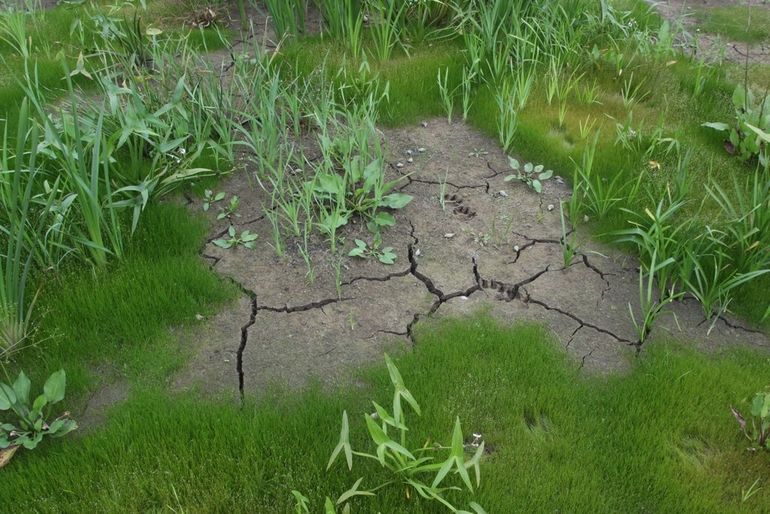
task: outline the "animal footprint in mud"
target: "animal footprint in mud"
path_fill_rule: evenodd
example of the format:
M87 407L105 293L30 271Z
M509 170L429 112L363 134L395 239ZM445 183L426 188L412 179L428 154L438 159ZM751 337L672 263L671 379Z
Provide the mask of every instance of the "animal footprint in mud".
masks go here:
M476 212L467 206L463 205L459 205L454 208L453 213L463 215L469 218L475 217L476 213Z
M454 203L459 205L463 203L463 198L460 196L456 194L444 194L444 201L447 203Z
M517 288L514 286L510 286L506 284L493 279L494 280L481 279L479 285L482 289L486 289L493 290L500 294L506 301L510 301L516 297L517 292Z
M460 195L454 194L444 194L444 201L447 203L451 203L456 205L452 212L455 214L463 215L469 218L475 217L476 213L474 210L463 204L464 200Z

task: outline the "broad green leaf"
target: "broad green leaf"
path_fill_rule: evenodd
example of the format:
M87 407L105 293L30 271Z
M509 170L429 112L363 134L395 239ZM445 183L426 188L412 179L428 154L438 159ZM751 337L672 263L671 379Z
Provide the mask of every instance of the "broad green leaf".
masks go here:
M64 370L59 370L51 375L46 382L44 386L44 394L49 403L53 404L61 401L64 399L66 384L66 376Z
M322 193L328 193L334 195L340 195L343 191L343 180L339 175L326 173L323 173L315 176L315 190Z
M742 108L746 107L747 93L745 88L741 85L736 87L736 88L732 96L733 105L738 108Z
M381 201L379 205L393 209L400 209L404 207L412 201L413 197L410 195L402 193L391 193L391 194L384 196Z
M728 124L720 122L705 122L707 123L702 123L701 126L707 127L716 130L721 131L725 131L730 129L730 126Z
M35 400L33 404L32 411L35 417L39 415L43 408L49 403L47 398L45 394L40 394Z
M0 383L0 410L4 411L10 409L10 407L16 403L16 395L14 391L11 387L4 383Z
M540 181L536 179L534 180L533 180L531 184L533 189L539 194L542 193L542 185Z
M761 139L766 143L770 143L770 133L768 133L750 124L746 124L748 128L755 132L759 137Z
M67 419L65 420L56 420L52 423L52 427L58 421L62 421L61 425L57 427L55 433L52 429L51 437L56 438L62 437L67 434L78 428L77 423L73 420Z
M358 247L351 249L349 253L348 254L349 257L361 257L361 258L365 257L365 249L363 248Z
M511 168L517 171L520 169L520 165L519 161L513 158L509 157L508 156L508 161Z
M396 254L391 252L384 252L378 256L378 260L382 263L387 265L391 265L395 263L396 258Z
M378 211L374 217L372 221L378 226L382 227L383 226L391 226L395 225L395 219L392 214L382 211Z
M20 403L24 404L28 404L29 400L29 394L31 385L30 381L23 371L21 371L13 385L13 388Z
M524 171L529 174L530 172L531 174L534 170L534 165L530 162L529 162L524 165Z

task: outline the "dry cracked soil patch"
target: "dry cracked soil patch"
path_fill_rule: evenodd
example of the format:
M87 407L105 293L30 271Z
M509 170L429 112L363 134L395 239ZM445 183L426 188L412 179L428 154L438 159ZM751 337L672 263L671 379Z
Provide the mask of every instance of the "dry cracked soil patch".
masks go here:
M675 24L681 24L690 34L680 42L686 50L703 58L708 61L717 61L724 57L727 61L743 63L748 59L749 63L760 64L770 64L770 42L765 41L750 45L744 43L732 41L717 34L713 34L700 30L695 14L696 8L705 10L718 7L749 6L753 9L770 9L770 2L766 0L743 0L739 2L735 0L647 0L664 18ZM721 53L724 47L724 55Z
M215 271L237 283L244 294L236 303L208 321L187 341L196 352L190 365L177 379L176 387L183 389L204 385L206 390L227 394L260 394L272 383L298 388L316 378L327 385L349 380L355 367L377 360L392 345L414 344L414 327L425 320L466 315L482 310L505 323L528 321L545 324L562 347L588 372L603 373L623 371L646 346L670 336L710 351L740 345L770 348L767 337L730 318L719 318L711 330L695 301L677 302L655 327L649 341L639 346L626 306L638 304L638 278L635 260L581 236L580 254L565 268L563 260L558 202L571 194L563 180L549 180L540 196L520 182L504 182L508 171L507 159L494 141L465 125L434 118L423 124L383 132L390 155L388 175L405 177L399 189L415 197L407 207L395 213L397 225L384 234L384 245L394 247L399 259L390 267L371 259L343 258L341 286L337 291L332 252L321 238L311 243L315 280L308 281L307 269L295 243L287 239L285 256L279 258L271 246L271 224L261 215L265 196L246 172L235 173L217 189L241 197L240 217L233 220L239 231L247 229L260 235L256 249L221 249L211 242L227 231L228 221L217 221L211 210L212 234L200 253ZM368 239L365 228L356 223L345 229L344 255L356 237ZM189 209L202 212L201 199L189 199ZM440 201L443 182L445 202Z

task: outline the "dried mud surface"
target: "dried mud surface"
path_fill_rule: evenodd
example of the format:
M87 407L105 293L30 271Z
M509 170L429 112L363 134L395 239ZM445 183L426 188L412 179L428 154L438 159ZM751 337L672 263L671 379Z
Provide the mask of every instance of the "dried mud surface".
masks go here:
M284 257L278 257L271 246L271 226L261 214L265 197L244 171L233 175L216 189L241 197L241 216L232 220L237 229L259 233L257 249L222 249L211 243L225 232L229 222L216 220L211 210L212 233L200 254L214 270L238 284L244 295L235 305L209 320L188 342L196 353L188 369L177 378L176 388L186 389L202 385L225 395L260 394L272 383L297 388L315 379L328 385L349 380L355 367L376 360L392 345L414 344L414 327L423 320L470 314L482 310L505 323L531 321L545 324L563 347L589 373L623 372L634 357L655 341L670 336L711 352L739 345L770 348L767 337L731 318L719 318L711 330L696 301L677 302L655 327L649 341L640 346L628 314L628 304L638 304L638 273L634 259L580 236L580 255L568 266L564 267L558 202L571 193L562 180L549 180L540 196L519 182L505 182L508 161L495 142L465 125L434 118L423 124L384 132L390 156L389 176L405 176L399 188L415 197L407 207L395 213L397 225L384 234L384 245L394 247L399 259L390 267L371 259L343 258L340 291L336 287L332 253L320 238L311 243L315 279L311 283L296 244L288 239ZM344 256L355 238L369 239L361 224L345 228ZM188 199L191 211L202 211L200 199ZM442 182L446 184L444 205L439 201ZM412 151L413 162L408 162L407 151Z
M770 2L766 0L744 0L740 2L733 0L648 0L664 18L673 23L681 23L688 32L690 41L682 41L689 51L697 53L707 61L720 59L722 47L725 48L724 58L728 61L742 63L748 61L755 64L770 64L770 42L764 41L747 47L746 43L731 41L721 36L701 31L694 15L696 9L707 9L717 7L733 6L738 7L749 5L754 9L770 9Z

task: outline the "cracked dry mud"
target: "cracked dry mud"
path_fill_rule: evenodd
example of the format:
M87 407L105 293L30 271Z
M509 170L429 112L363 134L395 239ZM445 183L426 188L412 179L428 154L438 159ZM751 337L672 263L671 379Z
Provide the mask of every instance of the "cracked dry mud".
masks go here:
M708 351L743 345L770 348L767 337L730 318L718 319L711 332L696 301L677 302L656 325L648 342L639 346L628 313L627 303L638 304L638 276L633 258L580 236L580 253L570 266L564 267L558 201L569 196L569 187L557 180L548 181L541 196L517 182L505 182L508 161L495 142L462 124L436 119L427 125L384 131L390 155L389 175L405 177L399 189L415 197L405 209L395 213L397 225L384 234L384 246L394 246L399 258L394 266L385 266L374 260L344 258L339 296L328 244L319 238L311 244L316 280L309 282L295 242L286 241L286 256L278 257L271 247L271 225L260 215L265 196L244 172L236 173L217 189L241 197L241 216L233 221L239 230L248 229L259 234L257 249L221 249L210 243L227 229L227 222L213 219L211 237L200 253L217 272L239 284L243 294L239 301L206 323L193 337L195 355L190 366L177 380L177 387L188 388L200 384L218 392L259 394L271 383L297 388L316 378L327 384L344 381L351 377L350 369L379 359L388 346L402 342L412 345L415 326L423 320L470 314L482 310L505 323L528 321L542 323L586 371L604 373L623 370L648 345L669 335ZM345 229L344 255L355 237L369 239L360 222ZM446 182L444 209L439 200L441 183ZM189 209L201 211L200 200L190 200ZM406 150L412 150L414 163L407 163Z
M706 9L728 6L741 7L749 6L753 9L770 9L770 3L766 0L744 0L739 3L734 0L647 0L663 17L675 24L680 23L690 32L689 40L679 42L685 43L685 50L698 55L708 61L718 61L723 58L732 62L743 63L748 59L749 63L758 64L770 64L770 42L762 41L748 46L744 43L732 41L717 34L708 33L700 30L695 14L695 9ZM723 46L726 52L722 53Z

